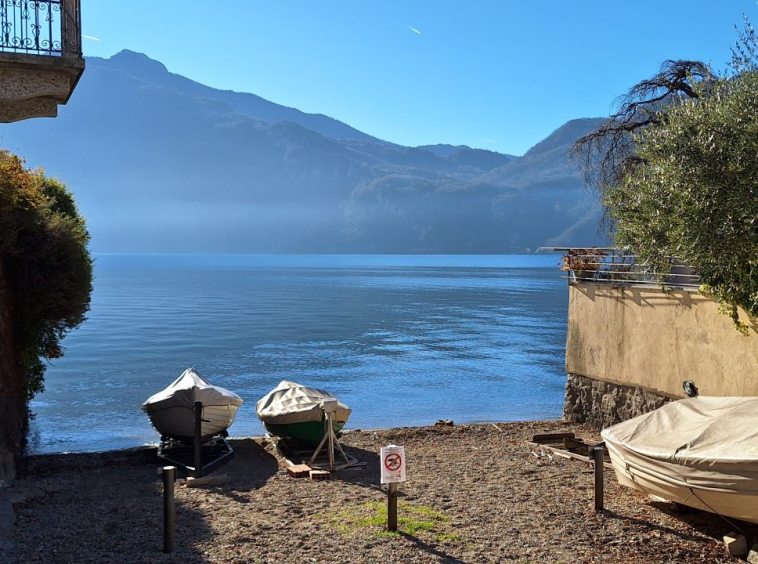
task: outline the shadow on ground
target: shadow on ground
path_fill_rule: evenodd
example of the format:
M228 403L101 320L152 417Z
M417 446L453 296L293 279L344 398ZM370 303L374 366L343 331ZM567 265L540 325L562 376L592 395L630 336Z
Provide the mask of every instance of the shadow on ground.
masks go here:
M333 474L333 479L377 490L381 490L380 479L379 454L373 451L370 451L355 447L343 445L343 449L347 455L356 459L363 464L349 468Z
M213 472L212 475L228 475L228 482L216 488L212 488L215 492L225 496L241 504L249 504L249 498L243 494L262 487L280 471L278 459L253 439L242 439L232 441L234 455L233 459Z
M411 542L415 544L418 550L434 556L438 558L440 563L449 564L467 564L466 562L457 558L451 556L438 549L426 542L414 536L401 532L400 535Z
M672 535L688 542L701 542L704 535L721 543L725 534L735 532L745 535L748 541L748 548L758 541L758 525L724 517L705 511L692 508L675 503L662 501L648 501L649 505L681 522L690 528L690 533L654 523L646 519L639 519L607 510L601 511L607 518L620 520L631 524L650 533Z
M34 495L15 505L17 547L15 559L26 564L70 564L82 562L164 562L177 561L197 563L204 562L206 558L196 548L196 538L210 537L213 533L200 512L176 500L176 526L175 549L172 554L164 554L163 485L157 470L160 465L152 447L118 452L36 456L23 460L17 486L37 491ZM139 531L142 542L134 544L134 531ZM193 531L192 538L181 533L188 528Z
M656 501L649 501L650 505L684 523L688 525L701 534L708 536L720 541L727 532L735 532L744 534L748 539L758 543L758 525L730 518L723 517L716 514L682 505L674 502Z
M218 473L224 473L229 475L234 488L241 491L247 491L261 487L280 470L277 458L252 438L231 441L234 451L234 458L227 464L216 471Z

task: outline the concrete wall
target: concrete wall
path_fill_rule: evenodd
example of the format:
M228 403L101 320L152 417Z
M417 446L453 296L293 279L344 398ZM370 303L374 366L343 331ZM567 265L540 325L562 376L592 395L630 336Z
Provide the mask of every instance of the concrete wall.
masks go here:
M685 397L681 386L686 379L694 381L701 395L724 396L758 396L758 328L753 320L743 315L750 328L747 337L738 332L730 318L720 313L716 301L695 292L679 291L664 292L656 288L622 287L617 288L595 283L580 283L569 286L569 319L566 354L566 369L570 376L567 388L565 415L569 420L592 422L601 426L638 414L628 408L629 397L638 397L628 390L635 389L664 399ZM639 412L648 411L655 402L639 402ZM602 382L611 386L590 386L587 379ZM581 401L595 394L595 400Z

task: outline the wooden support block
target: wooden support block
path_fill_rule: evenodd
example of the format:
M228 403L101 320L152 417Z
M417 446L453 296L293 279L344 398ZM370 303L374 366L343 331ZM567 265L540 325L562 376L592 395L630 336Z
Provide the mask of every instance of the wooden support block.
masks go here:
M587 449L589 445L582 440L573 438L567 437L563 439L563 445L566 450L573 451L579 451L583 453L587 452Z
M310 478L313 480L327 480L331 478L331 472L322 470L310 470Z
M287 467L287 472L290 477L299 478L304 477L308 477L311 469L308 465L302 464L298 464Z
M537 443L561 443L565 439L574 439L576 435L572 432L568 433L559 433L539 434L533 435L532 442Z
M198 487L208 485L217 485L225 483L229 481L228 475L224 474L222 475L214 476L210 476L198 478L188 477L185 483L185 487Z

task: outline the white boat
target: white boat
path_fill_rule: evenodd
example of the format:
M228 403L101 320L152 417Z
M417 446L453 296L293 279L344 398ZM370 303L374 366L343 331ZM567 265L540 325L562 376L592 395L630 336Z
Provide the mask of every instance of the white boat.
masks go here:
M602 431L619 483L643 491L655 497L753 523L758 523L758 397L697 397L671 402L656 410L613 426Z
M188 368L175 381L162 391L155 394L142 404L142 410L146 412L153 426L161 436L187 441L194 441L194 404L198 401L203 403L201 434L204 439L220 434L232 425L236 414L243 401L239 396L228 390L211 384L204 379L192 368Z

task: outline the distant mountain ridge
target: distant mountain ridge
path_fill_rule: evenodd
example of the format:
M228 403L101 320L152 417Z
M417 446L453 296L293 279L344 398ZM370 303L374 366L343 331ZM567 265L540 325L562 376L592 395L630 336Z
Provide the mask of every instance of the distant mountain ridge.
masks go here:
M569 121L521 157L461 146L441 145L406 147L375 138L326 116L284 107L252 94L218 90L169 72L162 63L129 50L107 59L88 58L87 69L72 99L55 120L30 120L4 126L0 145L21 155L67 182L74 192L93 234L94 252L363 252L400 253L490 253L521 252L545 244L588 244L594 240L600 208L596 198L583 189L577 172L568 162L567 151L573 140L598 126L600 118Z
M128 50L124 50L107 60L91 57L87 59L88 66L121 71L133 76L139 77L155 85L181 92L188 96L201 99L206 98L220 101L228 105L230 111L258 118L272 123L286 121L298 123L306 128L336 139L351 139L380 141L339 121L320 114L308 114L296 109L283 106L270 102L254 94L215 89L201 84L178 74L170 73L162 63L151 59L143 54Z

